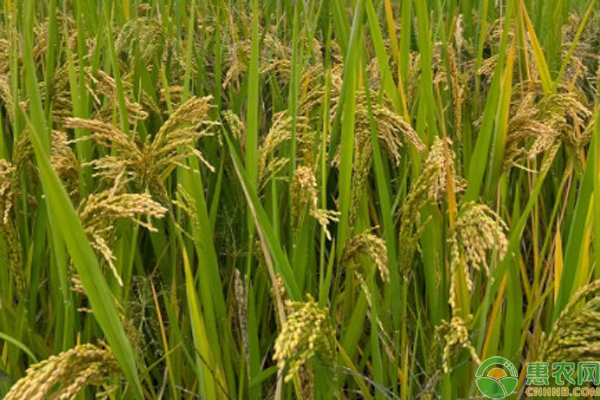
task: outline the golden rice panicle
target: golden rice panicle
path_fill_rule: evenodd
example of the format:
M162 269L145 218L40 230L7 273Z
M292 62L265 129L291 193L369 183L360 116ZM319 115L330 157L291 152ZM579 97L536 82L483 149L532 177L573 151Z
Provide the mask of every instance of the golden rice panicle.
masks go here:
M120 219L128 219L141 226L151 231L157 231L150 223L151 218L163 218L168 210L153 200L149 194L134 194L130 193L118 194L113 190L108 190L97 194L93 194L88 197L79 208L79 215L86 233L90 239L92 247L98 252L107 263L118 283L122 286L123 283L114 263L115 257L109 244L110 236L114 229L116 221ZM148 222L142 220L141 218L147 218Z
M70 83L69 68L65 65L57 68L54 73L52 89L48 95L52 105L52 119L55 125L59 127L63 127L65 119L73 116L73 104L71 96L71 88ZM88 87L88 91L94 99L98 97L93 90ZM44 84L40 88L41 94L45 95L47 89Z
M281 83L286 84L290 81L291 60L292 52L290 46L282 42L276 35L276 31L272 30L265 34L264 45L260 61L260 74L267 74L272 73L280 79Z
M432 163L441 167L436 175L438 177L433 182L429 190L429 197L438 200L440 200L445 197L448 191L447 185L451 179L454 193L463 191L466 186L466 181L461 177L456 174L455 163L455 154L451 147L453 142L447 137L445 141L436 136L429 155L427 159L426 163ZM447 177L449 172L450 178Z
M12 217L16 200L15 193L15 183L17 168L12 164L4 159L0 159L0 240L4 240L6 247L9 266L18 290L21 290L24 286L23 269L22 250L19 232L15 225Z
M40 21L40 23L34 27L34 34L36 39L33 51L34 58L39 62L43 61L43 56L47 53L48 39L48 33L50 25L49 21ZM75 50L77 45L77 27L75 19L72 16L57 9L56 12L56 16L59 26L62 26L65 34L67 35L66 40L68 46ZM93 47L88 45L89 48Z
M472 315L469 315L466 320L459 316L459 312L454 315L449 322L444 320L440 325L436 327L436 332L442 337L442 341L444 345L442 357L442 366L444 373L450 372L451 368L456 365L456 360L463 349L467 349L469 352L473 361L476 365L480 364L480 360L475 349L470 341L469 332L469 328L472 323Z
M551 96L548 100L549 105L543 104L544 107L549 109L551 114L558 115L557 119L556 128L560 133L560 140L578 150L587 144L590 138L584 134L586 126L593 120L593 113L585 103L584 96L574 90L573 92L563 93Z
M293 179L290 190L291 194L293 208L292 209L292 218L295 222L295 225L299 225L301 221L299 221L305 206L316 207L318 203L318 191L316 178L312 168L305 166L299 166L294 172Z
M267 134L262 141L258 150L258 180L264 185L283 168L286 166L289 160L287 157L280 157L275 154L281 145L292 138L292 132L294 121L287 111L283 111L274 115L272 125ZM314 134L310 129L307 117L298 116L295 123L297 148L296 151L296 159L299 163L303 162L308 165L312 165L314 162L313 156Z
M184 187L182 184L178 184L175 195L175 198L172 202L173 205L177 206L180 210L184 212L189 219L192 226L195 230L195 232L200 232L200 221L198 218L198 214L196 211L196 207L195 200ZM189 235L186 230L181 227L178 222L175 222L178 226L183 234Z
M390 102L385 99L381 104L377 103L371 104L374 119L376 124L377 136L382 147L397 164L400 162L400 148L406 144L411 144L417 151L421 152L425 150L425 146L415 130L407 120L402 116L394 111ZM364 143L370 136L369 109L365 91L362 91L356 94L355 127L355 140L360 140ZM332 120L338 110L339 97L340 93L332 91ZM377 92L370 91L370 95L372 99L377 99Z
M139 48L140 58L148 68L152 68L155 60L161 54L165 41L162 24L158 19L145 17L140 17L129 20L120 30L115 41L115 51L120 55L130 56L135 53L135 48Z
M417 181L413 184L402 206L401 213L401 221L399 233L399 250L400 270L404 273L408 272L412 259L414 253L417 249L419 239L424 228L424 224L421 220L420 210L425 206L436 200L446 193L446 170L454 171L453 163L447 166L446 165L448 159L445 155L442 141L436 138L434 143L425 162L423 170ZM458 178L455 178L455 187L459 188L464 185ZM452 162L453 157L450 157L450 162Z
M368 231L355 236L346 243L342 257L342 264L344 264L352 266L362 264L360 259L361 255L367 255L375 264L379 272L381 279L385 282L389 282L389 274L387 252L386 241Z
M243 123L238 115L231 110L224 110L221 114L223 120L227 125L232 133L234 138L238 140L238 142L242 143L244 130L245 128Z
M250 54L250 41L246 40L244 41L236 41L232 43L228 43L226 47L229 51L225 54L224 67L227 71L223 80L222 88L226 89L233 83L237 83L246 72L247 68L247 60L249 60L248 54Z
M262 49L259 59L259 73L279 80L278 84L287 85L290 80L290 75L292 51L289 45L280 39L277 35L276 29L272 27L265 28L261 26L259 35L264 38ZM238 84L247 72L249 65L251 49L251 40L247 39L240 41L236 41L230 42L230 35L222 35L222 39L225 43L220 44L228 50L225 55L223 66L226 72L222 85L223 88L227 88L234 83Z
M7 224L9 221L10 214L13 208L13 192L12 188L13 184L13 176L16 170L16 168L8 161L0 158L0 223Z
M97 194L93 194L88 197L81 209L80 216L86 227L103 231L103 227L113 223L118 219L129 219L151 231L156 231L149 222L144 222L138 217L155 218L163 218L168 209L154 201L150 195L146 193L142 194L126 193L118 194L112 190L108 190Z
M85 86L94 107L94 111L91 118L108 123L112 122L114 118L114 108L118 101L116 83L113 77L101 70L94 70L90 67L82 67L76 58L72 67L77 73L81 73L85 82ZM52 105L53 121L61 130L66 119L73 117L73 100L71 90L70 74L71 70L70 66L64 65L56 69L53 79L53 85L50 95ZM132 126L136 121L146 119L148 115L143 106L133 99L133 86L123 77L124 98L128 122ZM40 88L41 93L45 94L46 88L43 84ZM147 103L147 96L142 92L141 98Z
M451 231L449 241L451 245L450 256L451 274L450 303L453 307L457 307L456 276L459 266L463 268L468 290L472 289L471 270L479 271L482 267L489 276L489 268L487 258L488 251L496 251L502 259L507 251L508 243L505 233L508 229L506 223L492 210L486 205L469 202L461 206L456 222Z
M583 119L590 116L591 112L580 103L572 93L562 94L553 94L544 96L536 105L539 110L535 118L549 127L553 135L536 136L529 150L528 155L530 159L549 149L553 145L555 140L566 141L571 144L577 144L580 140L572 133L572 129L583 127ZM572 124L567 121L567 116L572 120Z
M67 134L62 131L52 131L51 163L53 168L65 187L69 196L72 200L76 200L78 198L79 190L79 165L75 154L69 145Z
M507 136L505 147L504 170L508 170L512 166L518 166L519 159L524 155L533 155L537 154L535 150L528 152L524 145L530 137L535 137L536 141L553 143L556 135L551 126L540 121L535 118L538 112L535 102L535 93L528 93L518 103L509 120Z
M36 167L33 165L32 160L34 153L33 146L28 131L24 130L21 134L13 149L12 164L14 166L15 170L13 174L13 189L15 198L21 196L21 187L19 180L22 173L30 174L35 176L36 171Z
M283 143L292 137L291 131L292 119L286 112L276 114L273 118L273 123L269 131L262 141L258 151L258 176L259 182L266 183L268 177L275 174L287 164L289 158L276 158L273 154L279 147Z
M16 207L20 198L23 196L20 179L24 172L30 172L33 177L36 173L31 162L31 158L33 151L32 145L27 131L26 130L21 133L21 137L17 141L13 150L13 158L12 163L4 159L0 159L0 240L5 241L7 252L8 264L14 277L17 289L20 290L24 288L23 248L20 233L16 221ZM26 171L27 168L31 168L31 171ZM33 180L34 185L37 182Z
M295 226L300 226L304 215L304 210L308 207L309 215L316 219L321 226L325 233L327 238L331 241L331 235L328 229L329 222L338 221L339 212L331 210L318 208L318 193L316 177L312 169L307 166L302 166L297 168L294 173L290 191L292 207L292 220Z
M332 363L335 358L335 333L330 321L328 308L321 308L311 295L307 294L307 302L288 302L287 306L291 307L294 311L289 315L275 343L275 352L273 357L281 371L285 368L286 362L290 367L285 379L286 383L290 381L295 374L299 372L300 368L308 363L313 356L317 353L327 361Z
M353 161L353 169L351 186L349 215L348 220L348 225L353 227L360 208L361 202L368 184L367 182L371 170L372 160L372 148L370 130L367 126L355 132L355 139Z
M600 280L596 280L578 290L555 322L548 336L544 334L540 341L538 359L546 362L563 361L594 361L600 357L600 298L595 297L600 290ZM591 297L590 301L585 299Z
M452 46L450 43L447 47L448 62L450 73L450 81L452 100L453 113L454 131L456 137L459 141L462 140L462 128L463 124L462 117L462 110L464 99L464 90L460 73L459 72L456 57ZM462 41L462 37L459 33L460 31L458 28L462 26L460 22L457 22L456 27L455 36L457 39L457 45L460 50L460 44ZM460 20L462 20L462 16L460 16Z
M111 349L106 346L99 347L89 344L84 344L59 354L30 367L27 371L27 375L18 381L11 389L4 400L42 400L48 397L52 400L66 400L75 399L87 386L95 386L108 385L112 374L118 373L120 369Z
M95 114L95 118L108 122L113 121L114 106L118 101L116 80L105 72L101 70L94 71L90 66L83 69L90 94L100 108ZM125 101L128 122L131 126L138 120L142 120L147 119L148 115L143 106L132 99L133 86L124 77L122 83L126 92ZM98 94L104 95L108 101L103 103L98 97ZM144 93L142 93L142 100L147 99Z
M566 144L577 150L589 143L593 126L592 112L584 104L580 94L573 92L564 92L552 94L540 94L541 88L536 87L524 94L517 92L518 99L512 107L507 136L504 166L505 170L514 165L519 166L519 160L525 156L530 160L543 153L551 150L556 143ZM568 89L560 87L563 91Z
M95 171L94 176L99 177L110 186L119 186L130 180L134 181L143 189L147 180L148 173L145 161L146 154L135 141L113 125L97 120L89 120L77 118L67 118L65 121L65 128L89 130L93 134L85 136L77 140L92 140L100 146L113 150L113 155L108 155L93 160L85 164L92 167Z
M215 107L212 103L213 96L206 96L200 98L192 97L179 107L161 127L154 141L158 145L162 144L167 138L167 134L188 123L205 124L216 124L210 118L209 111Z
M159 195L162 200L167 198L163 182L177 166L181 165L181 161L192 154L196 156L211 170L215 169L205 160L201 152L195 148L196 141L201 137L213 135L206 128L218 123L211 120L208 114L213 107L211 103L212 96L202 98L192 98L178 108L161 127L153 140L142 143L127 135L113 125L96 120L87 120L76 118L68 118L65 124L67 128L90 130L93 134L83 139L91 139L102 146L114 150L114 154L105 156L91 161L87 164L92 166L96 171L95 176L99 176L108 181L113 186L119 186L126 181L134 181L140 191L150 190L151 193Z
M210 118L209 111L215 107L212 103L212 95L200 98L192 97L178 108L161 127L149 146L149 152L154 160L152 165L158 176L163 176L171 171L184 159L191 154L197 156L211 171L215 170L205 159L200 151L195 148L196 141L203 136L213 136L206 128L219 124Z
M9 119L12 123L14 116L14 100L10 84L10 77L6 74L0 73L0 99L4 104L5 109Z
M4 38L0 38L0 74L7 75L10 71L10 56L11 44L8 40Z
M384 147L396 162L399 163L399 147L405 143L412 144L417 151L421 152L425 150L425 146L420 138L409 122L405 120L402 116L393 111L390 106L382 106L376 105L373 111L374 117L377 124L377 129L380 140L384 145Z
M475 269L479 270L481 265L488 274L489 272L488 264L486 258L486 251L491 250L497 251L501 258L506 254L508 242L504 232L509 229L505 222L492 210L486 205L473 202L468 202L462 206L451 236L451 244L459 246L466 256L466 261Z
M113 149L119 152L124 152L126 156L138 158L142 157L135 141L112 124L96 120L92 120L77 118L67 118L65 121L65 128L87 130L93 133L92 134L79 140L92 140L104 147Z

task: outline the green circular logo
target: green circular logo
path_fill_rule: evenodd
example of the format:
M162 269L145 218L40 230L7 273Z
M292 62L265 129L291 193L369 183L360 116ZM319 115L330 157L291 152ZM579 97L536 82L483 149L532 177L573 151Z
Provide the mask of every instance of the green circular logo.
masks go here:
M512 394L516 388L518 381L518 373L513 363L502 357L496 356L487 359L480 365L476 372L476 383L481 392L486 396L492 399L502 399Z

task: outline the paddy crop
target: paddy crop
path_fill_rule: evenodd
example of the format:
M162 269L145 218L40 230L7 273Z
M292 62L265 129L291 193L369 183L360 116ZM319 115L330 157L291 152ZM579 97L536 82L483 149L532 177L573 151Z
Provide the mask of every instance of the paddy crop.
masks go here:
M600 131L597 123L600 76L600 11L594 0L568 1L507 0L497 1L326 0L282 1L234 0L3 1L0 14L0 397L7 399L393 399L476 398L482 396L475 382L475 370L487 358L500 355L516 365L519 380L515 396L524 395L528 361L600 361L598 299L600 276Z

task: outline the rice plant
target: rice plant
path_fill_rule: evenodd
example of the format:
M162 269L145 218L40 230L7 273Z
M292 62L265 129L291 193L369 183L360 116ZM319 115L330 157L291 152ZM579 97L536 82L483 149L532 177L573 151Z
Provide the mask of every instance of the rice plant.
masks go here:
M525 396L528 362L600 361L598 297L600 286L600 116L600 6L593 0L426 1L422 0L224 0L22 1L4 0L0 9L0 397L7 399L274 399L482 399L474 374L483 361L495 355L511 360L519 372L514 398Z

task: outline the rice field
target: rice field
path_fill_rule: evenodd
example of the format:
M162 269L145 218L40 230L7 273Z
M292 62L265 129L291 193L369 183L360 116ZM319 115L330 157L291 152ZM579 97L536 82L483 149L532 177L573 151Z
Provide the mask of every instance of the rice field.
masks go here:
M593 0L293 0L109 0L100 2L80 0L2 0L0 10L0 397L9 400L107 399L308 400L466 399L485 398L474 380L477 368L489 357L502 356L516 366L518 385L511 398L524 397L529 380L527 362L600 361L600 138L599 114L600 60L600 6Z

